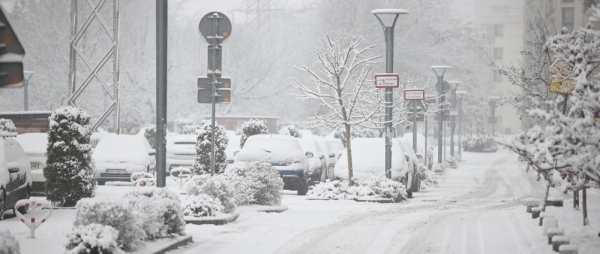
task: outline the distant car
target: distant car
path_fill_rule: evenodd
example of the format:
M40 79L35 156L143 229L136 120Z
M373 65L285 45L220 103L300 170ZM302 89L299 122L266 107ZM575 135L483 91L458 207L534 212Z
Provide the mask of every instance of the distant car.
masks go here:
M340 139L336 138L327 137L325 138L327 143L335 154L336 155L336 159L340 160L339 159L343 151L346 149L343 143Z
M241 135L236 135L235 132L231 131L227 131L226 133L228 138L228 145L225 151L227 158L227 162L230 164L234 163L236 153L240 151L240 145Z
M400 147L405 158L407 159L409 168L414 172L412 179L411 189L414 193L419 191L421 182L420 177L420 172L417 165L422 164L419 160L414 151L411 144L406 139L402 138L398 138L398 140L401 145Z
M172 135L168 137L166 147L166 168L168 173L172 169L178 167L192 168L196 160L197 154L195 147L196 147L197 139L196 135Z
M309 165L309 178L311 178L313 182L310 182L309 185L312 185L324 180L324 176L326 175L327 165L325 154L322 150L314 137L316 136L304 136L301 138L297 138L300 145L305 154L312 153L313 157L307 157Z
M44 170L46 166L47 155L46 153L48 141L48 137L47 133L24 133L26 134L21 134L14 138L21 146L30 159L31 167L32 185L31 194L35 196L45 196L45 189L44 185L46 180L44 176Z
M109 181L123 181L130 182L132 172L147 172L154 173L156 164L155 157L155 150L151 148L147 140L142 135L110 135L102 138L94 150L92 157L95 163L95 172L98 185L103 185Z
M95 132L91 134L90 140L90 144L91 144L93 148L95 148L100 140L104 137L110 135L116 135L115 133L103 132Z
M322 151L324 152L327 165L327 171L324 177L325 178L329 179L333 178L333 173L334 167L337 161L337 159L336 152L332 149L330 145L324 137L320 137L314 136L317 141Z
M31 194L32 179L31 174L31 163L28 157L20 145L13 137L16 137L16 133L11 133L0 131L0 220L4 219L3 218L4 211L14 209L15 204L22 199L29 199ZM27 213L27 208L25 207L20 207L18 212Z
M284 135L276 135L264 134L262 135L255 135L248 138L243 147L236 156L234 164L256 161L270 163L274 168L278 170L283 179L284 185L284 189L289 190L297 190L298 195L305 195L308 190L308 184L312 181L307 174L309 170L309 166L307 157L311 157L315 155L311 153L304 153L295 137Z
M433 162L433 150L430 146L427 152L427 157L425 161L425 138L423 134L418 133L417 136L417 151L415 151L416 155L421 163L425 164L429 169L431 169ZM413 138L412 133L405 133L402 138L408 141L412 148ZM432 139L431 142L433 141Z
M353 177L358 179L367 178L372 176L385 177L385 138L356 138L351 140L353 173ZM412 186L413 182L412 178L416 176L413 168L409 167L408 160L409 157L402 152L400 142L396 139L392 139L392 153L391 178L405 184L407 189L408 196L412 198ZM337 179L348 179L348 163L347 152L344 151L335 166L334 174Z

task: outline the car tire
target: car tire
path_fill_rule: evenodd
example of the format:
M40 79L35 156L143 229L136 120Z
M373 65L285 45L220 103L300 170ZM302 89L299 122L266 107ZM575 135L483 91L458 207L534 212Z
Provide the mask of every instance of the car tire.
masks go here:
M409 177L408 172L407 174L404 181L406 187L408 182L411 181L411 186L410 188L406 188L407 195L407 198L412 198L413 196L413 190L412 192L413 187L412 185L414 181L412 176L409 180Z
M28 212L29 208L28 206L22 206L18 208L18 211L22 214L26 214ZM27 187L26 194L24 199L30 199L31 195L31 191L29 187ZM13 207L13 212L15 215L16 217L16 213Z
M414 174L413 177L413 183L411 185L413 192L419 192L420 186L420 176L419 172L416 172L416 178Z
M4 214L5 202L6 198L4 190L0 188L0 220L3 220Z
M306 195L308 191L308 182L304 180L299 184L299 186L297 191L297 195Z

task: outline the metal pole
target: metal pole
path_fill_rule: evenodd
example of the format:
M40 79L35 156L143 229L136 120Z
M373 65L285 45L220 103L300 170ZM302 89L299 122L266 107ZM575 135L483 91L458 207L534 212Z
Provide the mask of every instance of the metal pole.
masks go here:
M24 111L28 111L28 78L24 78L23 82L24 86Z
M392 103L393 99L392 94L393 88L385 88L386 95L385 99L386 109L385 107L386 115L385 119L386 121L385 125L386 127L386 140L385 144L386 152L385 168L386 172L386 177L391 180L391 166L392 162L391 157L392 135ZM394 26L390 27L385 27L386 53L386 73L393 73L393 46Z
M69 60L69 64L70 68L69 69L68 80L70 88L71 96L76 92L76 57L75 44L76 42L72 40L70 43ZM78 28L77 26L77 22L78 0L71 0L70 23L71 33L69 37L74 38L77 33Z
M443 76L438 76L438 92L440 96L439 101L440 99L440 107L438 115L438 163L442 164L442 159L443 139L442 133L443 125L443 95Z
M447 123L444 123L443 128L443 158L444 162L446 158L446 141L447 137L446 135Z
M426 114L427 110L425 107L424 112L424 120L425 124L424 133L425 138L424 151L424 160L425 166L428 166L427 161L428 163L427 158L428 151L427 142L428 127L427 124L427 116Z
M215 13L213 16L214 22L214 34L212 42L213 51L212 52L213 56L212 57L212 64L213 68L212 73L212 97L211 95L212 103L212 113L211 124L212 122L211 131L211 152L210 156L211 164L211 176L213 176L215 172L215 128L216 106L216 97L218 96L216 93L216 59L217 43L216 38L218 34L218 18Z
M450 152L451 156L454 156L454 142L455 126L456 118L454 115L451 120L451 132L450 143L451 147L450 148ZM452 90L453 99L452 104L452 109L456 109L456 88L455 88L453 89Z
M165 187L166 181L166 149L165 138L166 134L167 102L167 39L168 34L167 30L168 26L168 0L156 0L156 40L157 50L156 54L157 62L157 115L156 119L157 131L156 159L157 187Z
M459 100L459 123L458 128L459 126L458 144L458 150L459 158L462 158L462 147L461 143L462 141L461 136L462 138L462 119L463 115L462 108L462 94Z
M491 111L492 129L491 135L492 137L495 136L495 126L496 122L495 111L495 101L493 101L493 103L491 105Z
M120 126L120 104L119 91L120 87L119 66L119 23L120 25L119 16L119 0L113 0L113 38L114 42L113 61L113 84L114 92L115 114L115 131L117 135L121 133Z
M413 107L413 145L413 149L416 154L417 151L417 116L416 105L416 101L412 101Z

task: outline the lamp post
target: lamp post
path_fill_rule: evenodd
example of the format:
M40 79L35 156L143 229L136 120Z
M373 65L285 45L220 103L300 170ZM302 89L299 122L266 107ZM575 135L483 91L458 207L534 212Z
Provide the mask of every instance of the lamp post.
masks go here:
M372 11L372 12L381 24L384 32L386 45L386 73L393 73L393 60L394 28L399 15L404 14L408 14L408 11L403 9L377 9ZM386 132L385 139L385 170L387 179L391 179L391 164L392 128L392 104L393 100L392 95L392 88L385 88L385 114L386 112L385 121Z
M459 129L458 140L458 152L459 158L462 158L462 139L461 141L462 135L462 120L463 116L462 103L462 97L468 92L464 91L456 91L455 94L458 94L459 98L459 121L458 125Z
M441 99L443 95L443 78L446 70L451 68L450 66L446 66L440 65L438 66L431 66L431 68L437 76L438 78L438 93L440 97L440 106L438 118L438 163L442 163L442 157L443 139L442 135L443 123L443 108L444 108L442 104Z
M29 81L34 74L34 72L32 71L24 71L25 76L23 81L24 93L24 111L28 111L28 85Z
M490 122L492 131L491 134L491 136L495 136L495 131L496 119L495 112L496 104L496 100L500 99L500 97L496 96L490 96L488 97L489 101L489 104L491 112Z
M450 147L450 155L454 157L454 140L455 128L455 124L456 116L452 116L451 119L451 132ZM459 81L448 81L448 83L450 83L452 90L452 109L456 109L456 90L459 84L463 82Z

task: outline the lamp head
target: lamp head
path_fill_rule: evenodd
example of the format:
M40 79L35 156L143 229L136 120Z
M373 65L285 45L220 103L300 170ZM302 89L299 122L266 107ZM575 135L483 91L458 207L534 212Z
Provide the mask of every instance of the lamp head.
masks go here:
M399 15L403 14L407 14L410 13L406 10L402 9L375 9L377 10L372 10L372 14L374 14L384 29L387 27L394 27L396 22Z
M452 68L452 67L444 65L437 65L435 66L431 66L431 68L438 77L443 77L446 70Z
M455 90L458 86L458 85L462 83L462 81L448 81L448 82L453 90Z

